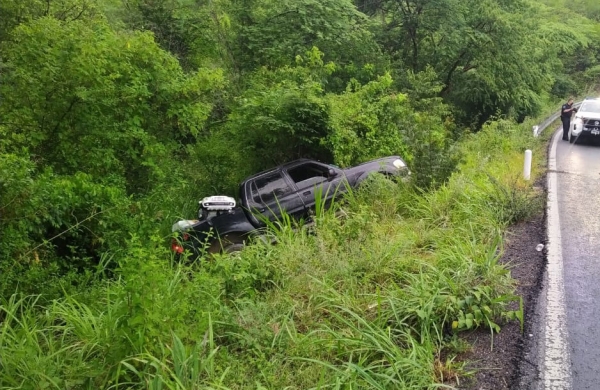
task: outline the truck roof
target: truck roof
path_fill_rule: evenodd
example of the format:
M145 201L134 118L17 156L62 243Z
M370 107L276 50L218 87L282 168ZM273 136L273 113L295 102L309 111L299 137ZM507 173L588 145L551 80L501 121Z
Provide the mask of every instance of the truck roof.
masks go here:
M257 173L247 177L248 178L244 179L242 183L254 178L271 172L280 171L288 168L303 162L316 161L316 160L305 158L301 158L295 160L278 165L274 167Z

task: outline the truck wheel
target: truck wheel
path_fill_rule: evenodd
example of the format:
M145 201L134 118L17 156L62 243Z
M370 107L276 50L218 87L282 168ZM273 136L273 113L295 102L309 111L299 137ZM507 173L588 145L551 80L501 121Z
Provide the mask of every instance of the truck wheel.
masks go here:
M223 248L222 252L225 253L229 253L227 254L238 252L242 250L244 246L244 244L242 243L229 243L231 244L224 245Z
M244 240L242 236L236 235L225 235L219 239L215 239L211 244L208 250L208 252L212 254L223 253L231 253L238 252L242 250L244 246Z

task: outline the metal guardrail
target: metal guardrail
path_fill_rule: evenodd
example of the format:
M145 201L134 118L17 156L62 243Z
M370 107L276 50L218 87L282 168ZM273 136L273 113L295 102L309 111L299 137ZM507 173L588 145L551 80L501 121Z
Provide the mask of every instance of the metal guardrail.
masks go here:
M552 115L545 120L539 125L533 127L533 133L534 137L536 137L549 126L560 117L560 111ZM576 102L572 105L578 109L583 101L578 101L580 102Z

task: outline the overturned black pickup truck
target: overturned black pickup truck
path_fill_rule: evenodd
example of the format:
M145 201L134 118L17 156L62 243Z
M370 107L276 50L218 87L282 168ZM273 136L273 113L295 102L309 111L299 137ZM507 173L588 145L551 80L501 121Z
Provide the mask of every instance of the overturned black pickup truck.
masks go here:
M239 203L237 207L235 199L225 196L212 196L201 199L198 220L181 220L173 225L174 237L170 249L181 255L187 252L193 259L205 253L233 252L241 250L245 242L265 227L267 221L274 221L280 218L284 212L293 219L308 219L319 197L326 207L350 189L358 187L370 174L379 173L388 176L406 176L410 173L404 161L399 156L391 156L367 162L357 166L345 169L308 159L302 159L287 163L249 177L239 185Z

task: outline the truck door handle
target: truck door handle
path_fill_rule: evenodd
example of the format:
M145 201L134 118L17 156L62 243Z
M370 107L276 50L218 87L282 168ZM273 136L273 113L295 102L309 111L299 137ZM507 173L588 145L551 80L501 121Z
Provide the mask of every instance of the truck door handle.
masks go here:
M303 192L303 195L310 195L311 193L311 191L307 191Z

